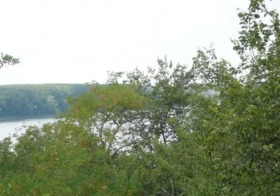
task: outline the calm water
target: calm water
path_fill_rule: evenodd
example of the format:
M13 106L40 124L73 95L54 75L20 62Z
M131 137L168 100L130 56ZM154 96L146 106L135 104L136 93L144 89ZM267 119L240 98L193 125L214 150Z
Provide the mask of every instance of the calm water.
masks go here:
M15 133L21 133L25 131L25 129L24 127L32 125L35 125L40 126L46 123L54 122L54 119L52 118L44 118L42 119L28 119L16 121L12 121L0 122L0 140L1 140L6 137L11 136Z

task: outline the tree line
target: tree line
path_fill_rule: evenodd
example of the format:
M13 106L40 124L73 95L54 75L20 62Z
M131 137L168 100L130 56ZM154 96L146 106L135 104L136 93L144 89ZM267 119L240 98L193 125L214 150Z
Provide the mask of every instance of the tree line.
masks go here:
M37 117L50 116L54 116L58 113L64 111L68 107L67 100L70 96L77 97L86 91L86 84L39 84L35 85L4 85L0 86L0 119L19 118Z
M234 49L240 56L240 65L232 65L226 60L217 58L213 48L198 51L191 68L179 64L175 65L166 59L159 59L157 68L143 72L137 69L127 73L111 73L106 85L89 85L86 93L77 98L68 99L70 106L54 123L46 124L41 128L34 126L28 128L24 134L16 136L17 142L13 143L11 138L6 138L0 142L0 193L4 195L182 195L278 195L280 190L280 129L279 103L280 91L280 22L276 11L267 9L264 0L250 0L248 10L239 12L241 30L237 39L233 41Z

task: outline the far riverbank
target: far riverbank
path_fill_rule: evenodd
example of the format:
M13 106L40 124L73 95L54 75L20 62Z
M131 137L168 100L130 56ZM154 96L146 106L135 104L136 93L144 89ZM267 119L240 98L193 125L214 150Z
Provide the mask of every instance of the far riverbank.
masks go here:
M11 122L20 121L24 121L28 120L27 121L31 119L44 119L55 118L55 115L43 115L39 116L21 116L5 117L1 117L0 119L0 123L5 122Z

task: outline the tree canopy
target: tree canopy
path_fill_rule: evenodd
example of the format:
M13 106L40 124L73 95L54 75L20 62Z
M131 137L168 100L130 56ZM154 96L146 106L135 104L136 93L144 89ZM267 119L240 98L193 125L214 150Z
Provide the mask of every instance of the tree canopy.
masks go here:
M240 65L233 65L223 59L217 57L213 48L198 51L192 66L174 65L166 59L158 59L158 68L143 72L137 69L128 73L111 73L106 85L89 85L87 92L77 98L68 99L70 106L54 123L39 127L33 126L28 128L25 133L16 137L17 142L13 143L11 137L0 141L0 194L5 195L123 195L278 195L280 191L280 142L280 100L280 24L277 11L268 10L264 0L251 0L248 9L239 13L241 31L238 38L232 40L235 50L240 57Z

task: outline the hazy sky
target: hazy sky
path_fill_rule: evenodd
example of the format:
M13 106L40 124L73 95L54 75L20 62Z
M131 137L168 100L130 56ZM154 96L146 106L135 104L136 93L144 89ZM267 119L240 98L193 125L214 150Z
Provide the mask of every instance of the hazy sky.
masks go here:
M94 80L102 83L106 81L108 71L129 71L137 67L145 71L148 66L155 67L157 59L166 56L175 63L190 65L192 57L194 57L198 48L208 47L213 43L218 55L235 63L237 58L232 50L230 39L238 36L237 31L239 30L237 12L237 8L246 9L249 1L245 0L23 0L0 0L0 16L1 20L0 45L0 52L7 53L20 58L21 64L0 69L0 84L33 83L81 83L90 82ZM279 1L275 0L274 6L280 6Z

